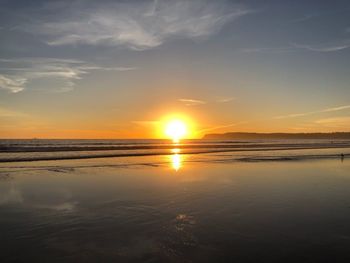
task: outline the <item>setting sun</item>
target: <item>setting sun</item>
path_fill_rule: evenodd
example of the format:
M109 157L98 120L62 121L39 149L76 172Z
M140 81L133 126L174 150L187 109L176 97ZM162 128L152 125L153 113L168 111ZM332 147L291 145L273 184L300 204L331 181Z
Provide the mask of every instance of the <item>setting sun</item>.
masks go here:
M168 137L170 137L176 144L181 139L187 134L187 127L185 123L183 121L179 120L173 120L166 124L165 133Z

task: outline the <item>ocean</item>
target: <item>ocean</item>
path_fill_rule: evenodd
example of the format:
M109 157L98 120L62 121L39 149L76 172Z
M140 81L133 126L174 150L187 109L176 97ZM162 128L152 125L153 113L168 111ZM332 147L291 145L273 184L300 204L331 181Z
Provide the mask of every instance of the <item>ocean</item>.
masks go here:
M143 156L168 155L174 153L174 150L182 154L196 154L227 153L238 160L244 160L248 161L257 157L262 159L272 157L275 159L293 158L327 158L338 157L342 153L346 155L350 153L350 140L296 140L292 139L288 140L184 140L177 144L167 140L80 140L74 139L68 140L25 139L21 140L0 140L0 162L36 161L53 160L81 159L96 158Z

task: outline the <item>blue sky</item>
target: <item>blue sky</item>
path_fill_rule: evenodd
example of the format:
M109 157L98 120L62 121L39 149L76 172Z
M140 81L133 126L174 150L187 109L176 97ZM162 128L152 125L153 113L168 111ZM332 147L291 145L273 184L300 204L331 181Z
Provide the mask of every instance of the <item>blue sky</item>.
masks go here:
M85 137L117 138L132 137L154 137L153 126L162 116L175 112L189 115L195 123L199 138L206 132L247 131L269 132L274 131L296 132L350 130L350 17L350 3L346 1L186 1L86 1L1 1L0 20L0 137Z

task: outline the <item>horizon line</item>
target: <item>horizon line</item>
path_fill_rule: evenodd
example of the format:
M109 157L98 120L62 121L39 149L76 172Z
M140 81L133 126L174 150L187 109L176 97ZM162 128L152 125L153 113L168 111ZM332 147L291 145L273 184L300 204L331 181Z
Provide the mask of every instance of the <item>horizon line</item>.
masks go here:
M168 138L67 138L48 138L50 137L45 138L35 137L17 138L13 137L15 138L0 138L0 140L167 140L172 141L172 139ZM234 132L212 133L208 133L204 134L204 136L200 138L184 138L180 140L199 140L204 139L205 136L210 134L221 135L233 133L238 134L258 134L256 135L263 134L286 134L284 135L291 134L289 135L298 134L328 134L345 133L349 133L350 135L350 131L344 131L322 132L236 132L232 131Z

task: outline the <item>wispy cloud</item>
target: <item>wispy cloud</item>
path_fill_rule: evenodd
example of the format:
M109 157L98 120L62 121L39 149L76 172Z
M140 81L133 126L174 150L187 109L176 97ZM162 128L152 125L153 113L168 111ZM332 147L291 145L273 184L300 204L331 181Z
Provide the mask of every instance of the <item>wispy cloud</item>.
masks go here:
M206 102L202 100L192 99L179 99L179 101L183 103L187 106L194 106L206 104Z
M328 118L322 119L315 121L316 124L325 126L331 128L339 128L346 129L350 131L350 117L348 116L344 117L340 117Z
M240 121L242 122L238 122L224 125L220 125L208 128L203 129L198 132L200 133L204 133L216 130L224 129L227 128L237 126L248 123L248 121Z
M286 46L284 47L262 47L244 48L240 49L241 52L246 53L278 53L293 52L297 50L295 47L290 46Z
M136 67L99 67L95 68L95 69L107 71L128 71L135 70L138 68Z
M11 92L15 93L19 92L23 90L28 80L26 78L19 76L14 76L8 75L10 76L2 75L0 73L0 88L3 89L8 90Z
M236 98L232 97L218 97L218 98L212 101L208 101L208 102L203 100L188 98L183 98L178 100L178 101L183 103L187 106L194 106L203 105L209 103L226 103L234 100Z
M342 40L335 42L330 43L310 44L306 44L290 43L289 45L277 47L260 47L244 48L240 49L241 52L246 53L277 53L296 52L301 50L305 50L315 52L335 52L343 50L350 48L350 40L348 39L344 39L346 40Z
M344 41L343 41L340 43L321 44L312 45L300 44L293 44L294 47L301 49L305 49L310 51L319 52L333 52L340 51L345 49L350 48L350 41L348 40Z
M102 5L87 7L86 3L79 10L79 5L59 19L45 16L38 22L20 26L17 28L45 37L47 43L54 46L63 45L74 45L79 44L113 46L124 46L136 50L143 50L159 46L172 37L177 37L193 39L204 38L216 33L222 26L231 21L252 12L252 11L241 5L235 5L226 0L219 1L197 0L189 1L185 0L175 1L144 1L135 3L131 1L122 3L114 2L107 2Z
M0 59L0 88L15 93L22 91L29 86L34 80L51 80L50 85L50 90L53 91L65 92L73 89L75 85L75 81L81 79L83 75L88 73L93 70L104 70L127 71L137 69L133 67L103 67L87 63L83 61L67 59L45 58L26 58L22 59Z
M304 22L320 16L320 14L308 14L304 15L300 17L296 18L290 21L293 23L295 23Z
M343 105L345 106L341 106L329 108L323 110L322 112L330 112L343 110L348 109L350 109L350 105Z
M350 105L343 105L345 106L340 106L329 108L324 109L315 111L299 113L295 113L291 114L278 116L274 117L274 119L278 119L293 118L306 116L315 114L331 112L339 111L343 110L350 109Z
M220 97L222 98L217 98L216 102L219 103L225 103L233 101L235 98L233 97Z

